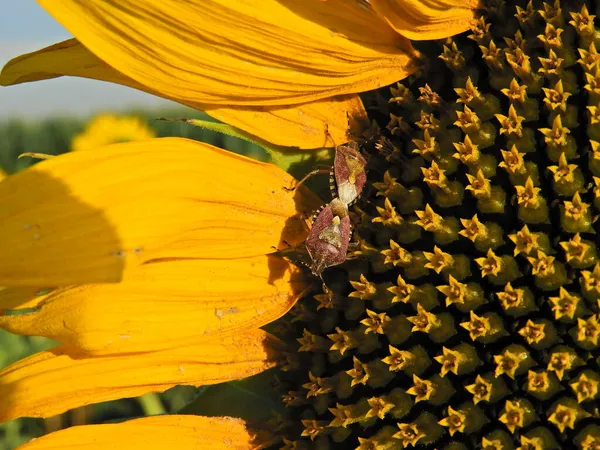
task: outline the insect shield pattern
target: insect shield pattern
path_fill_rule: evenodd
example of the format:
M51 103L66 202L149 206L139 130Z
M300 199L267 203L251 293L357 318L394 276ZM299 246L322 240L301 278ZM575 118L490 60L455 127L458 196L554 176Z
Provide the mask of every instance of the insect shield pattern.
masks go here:
M333 200L322 208L315 218L305 244L308 253L312 260L310 267L313 274L320 276L325 269L345 262L351 235L351 225L349 216L348 207L358 199L366 183L366 170L367 160L360 154L358 145L355 141L348 144L336 147L336 151L331 176L331 189Z
M340 264L345 261L351 236L351 225L347 205L343 203L340 199L334 198L331 202L323 207L314 220L305 244L307 250L312 260L310 268L314 275L320 276L326 268Z
M357 200L365 186L366 180L366 170L367 160L360 154L358 144L352 141L347 144L337 147L335 155L331 178L332 182L332 195L339 198L345 204L349 206Z

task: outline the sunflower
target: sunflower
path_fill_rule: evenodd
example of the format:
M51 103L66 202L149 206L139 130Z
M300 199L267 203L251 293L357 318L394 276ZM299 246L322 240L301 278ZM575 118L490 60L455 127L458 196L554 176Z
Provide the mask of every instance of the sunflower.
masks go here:
M100 114L89 121L86 125L84 130L73 138L71 144L71 151L77 151L94 149L108 145L112 143L136 141L150 139L156 136L155 132L149 128L147 124L140 118L135 116L119 116L111 114Z
M439 39L468 29L477 0L395 1L386 0L364 1L328 0L324 1L268 0L237 1L223 0L161 1L136 0L118 1L75 1L59 2L40 0L40 4L76 37L14 59L5 66L0 77L1 86L69 75L98 79L126 85L170 99L207 112L213 117L278 145L306 148L322 147L326 143L327 131L336 143L347 141L348 115L359 120L365 112L356 93L388 85L415 71L417 54L408 39Z
M185 46L166 48L172 33L184 44L198 34L211 33L206 49L222 48L223 59L243 54L244 67L256 65L278 73L279 63L293 65L302 84L287 80L288 108L268 103L284 94L276 85L259 98L255 88L270 77L264 72L249 76L248 84L212 90L235 98L236 127L250 114L263 124L292 110L305 112L310 137L311 112L325 103L341 105L318 95L350 95L344 88L368 89L375 86L344 79L349 65L365 53L343 53L335 40L365 35L364 48L374 52L391 28L409 38L442 38L470 27L468 32L439 42L413 42L420 64L408 57L400 75L387 64L397 50L354 73L385 84L413 73L408 79L366 95L374 125L364 137L371 170L365 195L352 209L357 245L343 265L325 271L326 292L318 292L313 279L277 252L304 240L303 218L320 201L303 186L291 193L293 179L280 169L193 142L171 138L110 146L98 152L71 153L45 161L0 183L0 226L6 241L0 259L3 309L13 314L0 316L0 326L16 333L43 335L61 342L61 347L30 357L0 372L1 419L51 415L84 404L163 390L177 384L205 385L252 375L277 365L281 370L273 386L288 407L288 414L262 424L229 417L161 416L115 424L74 427L33 441L23 448L106 447L257 448L276 444L287 449L323 448L386 449L420 446L427 449L597 449L600 443L600 265L595 221L600 209L599 42L590 2L487 2L472 22L456 15L466 9L442 8L436 16L431 2L331 2L273 3L328 30L307 29L330 46L313 54L313 41L302 35L307 53L293 52L259 65L257 58L300 42L283 33L265 49L269 21L257 21L258 10L248 1L233 16L221 2L200 17L220 17L219 25L236 23L226 40L211 27L174 29L173 14L194 12L174 2L168 9L133 8L130 1L113 10L108 2L63 2L47 6L103 63L97 67L149 91L173 69L185 88L178 100L187 103L194 92L191 75L198 62ZM13 61L6 70L16 82L65 73L42 68L57 51L83 48L72 42ZM297 60L307 54L313 58L326 89ZM102 46L129 60L109 71ZM307 144L298 131L290 136L300 148L321 145L318 139ZM171 82L160 94L174 99L179 85ZM215 68L202 52L202 66L216 80ZM157 56L153 73L143 53L137 47ZM254 128L244 128L264 138L285 144ZM332 71L341 90L329 92ZM155 41L143 40L158 23ZM302 31L289 15L285 26ZM259 328L277 319L269 334ZM273 135L286 130L273 125Z

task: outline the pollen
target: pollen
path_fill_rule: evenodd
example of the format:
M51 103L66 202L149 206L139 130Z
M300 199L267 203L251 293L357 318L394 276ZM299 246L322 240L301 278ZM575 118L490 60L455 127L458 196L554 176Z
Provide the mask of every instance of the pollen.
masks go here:
M414 325L412 329L413 332L418 331L425 333L429 333L433 329L437 328L442 324L438 318L435 314L428 312L418 303L417 310L418 315L410 317L406 319Z
M469 182L469 186L465 189L471 191L476 198L481 199L488 199L491 195L491 185L490 181L484 174L480 169L475 176L470 174L466 174Z
M535 187L530 176L526 182L524 186L515 186L517 193L517 200L519 205L528 208L536 208L539 206L541 197L539 194L542 188Z
M481 375L477 375L474 383L464 388L473 395L473 401L475 405L481 401L490 401L493 388L493 384L485 379Z
M567 108L567 100L572 94L568 92L565 92L562 80L559 79L553 88L541 88L544 92L545 96L544 101L545 106L551 111L557 111L566 112Z
M388 288L387 290L393 294L392 303L398 302L407 303L411 300L411 295L415 292L416 286L408 283L399 274L397 281L397 285Z
M549 416L548 421L556 425L560 432L564 432L566 428L574 429L577 418L577 414L575 410L564 405L559 404Z
M348 295L351 297L354 297L362 299L372 298L377 292L377 286L373 283L368 281L364 275L365 274L360 274L360 281L351 281L351 285L356 290Z
M517 332L526 340L528 344L536 344L541 342L545 337L545 324L535 324L532 320L528 320L524 327Z
M478 316L473 312L471 310L470 316L470 320L459 325L469 332L470 338L474 341L480 338L484 338L491 335L493 332L492 324L489 318L482 316Z
M392 322L385 312L381 313L377 313L373 311L366 310L368 317L360 322L365 326L365 334L371 333L384 334L384 327L388 326Z
M391 371L398 371L403 370L414 362L415 355L408 351L400 350L390 345L389 348L390 355L384 358L382 361L390 366L389 369Z
M440 120L435 117L432 113L428 113L422 110L420 114L420 120L414 124L424 131L429 131L430 133L437 134L440 130Z
M399 423L398 425L399 431L393 435L393 438L397 439L401 442L402 448L406 448L410 445L411 446L416 446L418 442L426 434L418 428L418 426L414 423Z
M392 264L396 266L400 266L405 267L409 265L412 260L412 256L409 251L400 246L399 244L392 240L390 240L390 248L381 251L381 254L385 256L384 264Z
M439 286L436 288L446 296L446 305L448 306L455 303L459 303L460 304L465 303L466 299L467 291L467 285L459 282L451 274L449 277L449 284L447 285Z
M503 168L511 175L524 174L526 173L526 169L524 161L524 157L525 153L520 153L514 144L510 151L504 150L500 150L504 161L499 164L499 167Z
M412 41L421 58L417 72L398 83L369 94L363 99L373 123L357 139L369 163L368 181L360 201L348 209L357 245L345 263L322 273L330 295L321 294L316 284L311 295L324 301L306 300L307 311L288 326L282 338L297 333L287 354L297 354L297 370L284 372L285 394L301 391L301 402L291 408L292 415L315 421L314 443L300 436L305 426L290 427L300 449L314 447L375 449L420 447L424 450L456 450L465 448L539 450L569 447L591 450L600 443L600 429L597 425L600 384L600 262L598 255L598 218L600 214L600 36L594 2L554 0L504 2L497 0L484 0L466 33L434 42ZM309 385L309 373L322 380L321 386L300 388L297 379ZM306 392L327 392L307 397Z
M523 428L525 425L525 418L526 410L522 405L521 401L511 401L506 401L504 412L499 417L500 422L504 423L511 433L513 433L519 428Z
M392 177L389 171L386 171L383 178L383 181L375 183L373 183L373 187L378 190L376 196L383 196L387 198L389 196L401 185L395 181L398 179Z
M524 306L525 300L525 291L522 289L513 287L510 282L505 285L504 291L497 293L498 298L501 302L503 307L505 310L517 308Z
M463 112L459 111L456 112L458 120L453 123L462 130L467 135L478 132L481 128L481 121L475 112L466 105L465 104Z
M508 115L496 114L495 116L500 124L500 133L505 134L510 137L523 137L523 131L522 122L526 119L523 117L518 115L514 106L511 104L509 108Z
M499 275L503 268L503 264L501 259L490 249L487 253L486 257L477 258L476 263L480 266L481 270L482 276Z
M380 223L386 226L396 226L402 224L403 220L402 216L397 213L395 208L389 200L388 198L385 199L383 208L378 206L376 208L379 216L372 219L372 223Z
M458 96L457 102L461 102L467 105L473 105L474 103L483 101L484 98L472 81L470 77L467 77L465 88L455 88L456 93Z
M441 371L440 373L442 377L449 373L453 373L457 375L464 360L464 356L460 352L456 351L443 347L443 354L435 357L434 359L441 365Z
M593 400L599 396L600 379L596 373L589 371L586 373L581 373L579 377L569 385L577 397L578 403L581 403L585 401Z
M405 392L408 394L414 396L415 403L422 401L429 400L434 392L434 386L432 382L428 380L421 379L417 375L413 375L413 385Z
M517 80L513 78L510 83L509 87L501 90L502 93L513 103L519 103L523 104L527 99L527 85L520 85Z
M370 373L369 366L360 361L357 357L353 357L353 368L345 372L352 378L351 386L355 386L361 384L365 386L370 377Z
M427 160L431 160L437 157L440 152L440 148L436 138L430 134L430 130L425 130L423 139L413 139L412 141L416 148L413 152L422 156Z
M456 410L451 407L448 407L448 415L438 423L441 425L448 428L450 436L457 432L464 432L466 425L466 415L462 412L460 410Z
M453 144L457 152L453 154L453 157L460 160L464 164L470 166L474 166L479 160L481 154L479 150L477 145L473 144L473 143L469 135L466 135L463 143L453 143Z
M452 42L449 46L443 45L443 53L439 57L451 70L455 71L459 71L464 68L465 64L465 59L462 53L458 48L456 43Z
M428 262L424 267L434 270L437 274L447 269L451 268L454 262L454 258L448 253L443 252L440 248L436 246L433 252L423 252Z
M428 203L423 211L414 211L418 219L414 224L421 226L424 230L433 232L440 231L443 225L443 220L441 216L435 213Z
M430 168L422 168L423 178L426 183L431 187L435 187L444 190L448 190L448 179L444 174L446 170L443 170L437 165L435 161L432 161Z
M595 69L598 62L600 62L600 55L598 52L594 43L590 43L588 50L580 48L578 50L581 58L577 61L582 67L585 73L591 73Z
M472 219L460 219L464 229L458 233L460 234L473 242L484 239L488 236L488 230L486 226L479 221L479 220L476 214Z
M559 296L555 297L549 297L548 300L552 305L552 310L557 320L562 319L574 319L577 310L581 308L581 298L578 296L568 292L564 287L561 287L559 291Z

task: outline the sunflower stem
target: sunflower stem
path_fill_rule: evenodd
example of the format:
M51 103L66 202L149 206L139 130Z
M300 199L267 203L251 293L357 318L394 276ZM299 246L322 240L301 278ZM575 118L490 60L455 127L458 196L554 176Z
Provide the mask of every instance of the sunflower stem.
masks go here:
M314 156L311 151L301 150L296 147L287 147L275 145L227 124L199 119L171 118L157 118L157 120L164 120L174 122L184 122L198 127L225 135L241 139L261 147L268 153L271 158L272 163L287 171L292 164L299 163Z
M166 413L164 406L159 396L155 393L149 393L139 397L138 401L143 411L145 416L156 415L161 415Z

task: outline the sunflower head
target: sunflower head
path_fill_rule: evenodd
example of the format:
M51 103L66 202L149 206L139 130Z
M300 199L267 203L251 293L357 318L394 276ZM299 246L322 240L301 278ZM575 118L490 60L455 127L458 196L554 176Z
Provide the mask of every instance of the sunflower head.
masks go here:
M598 65L594 20L586 3L522 1L517 4L488 5L467 34L417 47L425 63L422 71L386 91L380 89L372 106L380 134L364 143L372 152L367 192L354 209L360 220L355 236L359 246L348 262L323 274L325 279L346 272L349 284L334 287L326 318L294 323L315 338L329 339L330 347L303 348L283 385L293 387L304 369L332 388L309 398L300 406L289 404L291 415L311 420L310 441L304 440L302 422L289 426L288 448L309 448L313 445L379 449L417 447L441 449L469 448L506 449L594 448L600 444L597 407L600 354L600 269L594 225L598 210L600 163L597 141ZM318 304L306 298L304 306L317 310Z
M156 136L155 132L140 118L135 116L121 116L110 114L102 114L95 117L88 122L82 132L74 137L71 143L71 151L91 150L115 143L146 140Z

